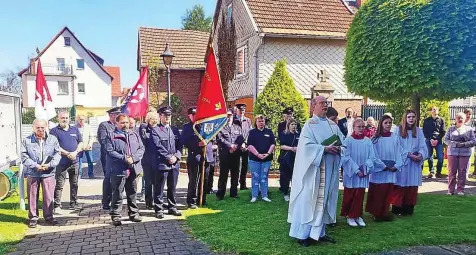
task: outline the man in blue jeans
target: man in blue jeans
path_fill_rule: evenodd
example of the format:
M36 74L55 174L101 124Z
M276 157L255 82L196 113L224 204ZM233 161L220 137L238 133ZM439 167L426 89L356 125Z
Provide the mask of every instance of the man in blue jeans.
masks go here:
M428 159L428 163L430 172L427 178L432 178L435 173L433 165L433 150L435 150L437 157L436 174L436 178L441 178L443 177L441 173L442 168L444 159L442 138L445 136L445 120L438 116L440 110L435 106L431 106L431 117L425 118L423 125L423 132L426 140L426 144L428 148L429 155Z

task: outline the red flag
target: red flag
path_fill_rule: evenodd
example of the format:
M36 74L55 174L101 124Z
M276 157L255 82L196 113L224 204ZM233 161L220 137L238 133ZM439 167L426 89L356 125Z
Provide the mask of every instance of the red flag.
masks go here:
M226 125L227 120L225 99L223 93L214 51L211 46L207 58L207 64L205 72L202 79L199 97L197 104L197 111L195 117L195 125L200 125L200 129L197 133L201 140L208 142Z
M147 113L149 104L148 103L148 91L149 93L148 84L148 67L142 67L140 77L135 86L131 90L129 94L124 101L124 103L121 109L122 112L134 118L139 117L144 117Z
M47 84L45 77L43 73L40 58L38 58L37 71L36 80L35 103L35 117L38 119L49 120L55 117L56 113L52 100Z

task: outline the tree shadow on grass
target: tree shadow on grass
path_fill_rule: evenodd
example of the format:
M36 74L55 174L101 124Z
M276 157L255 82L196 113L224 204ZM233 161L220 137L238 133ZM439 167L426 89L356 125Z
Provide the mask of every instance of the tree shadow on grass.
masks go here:
M0 213L0 222L5 222L20 223L24 223L28 220L26 218L14 215Z

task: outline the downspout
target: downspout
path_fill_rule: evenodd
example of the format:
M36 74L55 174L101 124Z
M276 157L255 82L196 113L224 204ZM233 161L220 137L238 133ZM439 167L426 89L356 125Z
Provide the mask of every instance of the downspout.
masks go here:
M254 55L255 61L255 92L253 98L254 103L257 99L258 94L259 90L259 64L258 53L262 45L264 40L263 41L264 34L257 34L257 35L259 38L259 44L255 51Z

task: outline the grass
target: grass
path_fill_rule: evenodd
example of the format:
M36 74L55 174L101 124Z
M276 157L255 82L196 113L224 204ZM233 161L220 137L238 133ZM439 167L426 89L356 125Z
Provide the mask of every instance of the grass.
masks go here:
M337 227L328 228L328 234L337 240L337 244L320 244L306 248L300 247L289 235L289 224L286 223L288 206L276 189L272 189L270 196L272 203L267 203L260 201L254 204L249 203L250 191L240 191L240 199L234 200L228 198L222 201L216 201L214 197L210 195L208 208L185 211L186 222L190 226L192 235L209 245L213 251L226 252L244 254L358 254L388 250L417 245L428 245L458 243L472 243L476 242L474 231L476 224L473 218L476 207L476 197L463 197L440 195L420 194L418 204L412 217L398 217L394 221L377 223L372 221L368 214L363 215L368 227L362 229L348 227L343 218L339 217ZM339 209L341 201L337 204Z
M16 244L22 240L27 229L27 225L25 223L27 219L27 211L23 211L19 209L19 195L13 195L0 202L0 254L4 254L8 252L12 251L12 245Z

